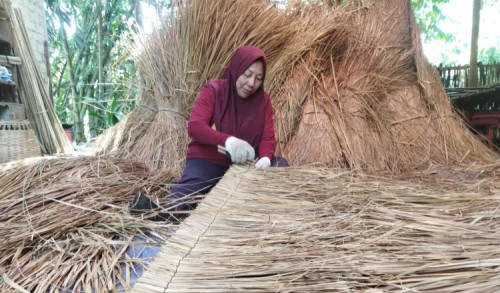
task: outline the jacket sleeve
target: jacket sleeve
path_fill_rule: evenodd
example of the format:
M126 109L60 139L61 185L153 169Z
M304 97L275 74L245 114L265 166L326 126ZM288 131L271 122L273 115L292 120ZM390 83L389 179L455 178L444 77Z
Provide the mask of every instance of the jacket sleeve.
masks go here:
M226 140L230 135L214 130L211 126L213 122L213 118L216 100L216 96L213 88L205 86L200 92L191 113L188 123L188 133L191 138L202 144L214 146L220 145L224 146Z
M261 141L259 145L259 157L267 157L270 159L272 159L274 155L276 143L275 136L275 131L272 105L270 100L267 96L267 103L265 108L264 123L264 127Z

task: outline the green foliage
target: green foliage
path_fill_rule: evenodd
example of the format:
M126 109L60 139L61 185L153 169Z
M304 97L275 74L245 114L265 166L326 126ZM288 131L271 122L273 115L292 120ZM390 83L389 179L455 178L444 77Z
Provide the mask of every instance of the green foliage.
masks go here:
M449 0L411 0L411 6L414 12L415 17L418 24L426 41L431 40L443 40L450 42L454 40L453 35L442 30L438 25L445 17L443 12L440 7L441 5L449 2ZM285 7L291 0L270 0L270 2L280 7ZM333 4L340 5L348 0L322 0L325 2L329 2Z
M129 54L126 48L127 33L136 19L136 10L139 0L101 0L95 1L73 0L47 0L48 30L51 52L51 67L53 86L53 97L57 113L61 121L65 123L75 123L77 142L85 141L88 134L83 133L84 125L83 121L88 120L91 136L95 136L116 123L133 107L138 87L131 88L129 84L136 83L139 78L135 64L128 58Z
M411 6L414 12L416 20L422 31L425 41L434 40L443 40L449 42L453 41L454 39L452 34L445 32L438 26L439 22L445 19L444 14L440 7L442 4L450 2L447 0L411 0Z
M478 56L478 61L483 63L484 64L500 63L500 48L492 47L485 49L481 49Z
M62 96L57 96L59 97L54 97L55 110L59 119L60 120L62 124L72 124L71 111L67 102Z

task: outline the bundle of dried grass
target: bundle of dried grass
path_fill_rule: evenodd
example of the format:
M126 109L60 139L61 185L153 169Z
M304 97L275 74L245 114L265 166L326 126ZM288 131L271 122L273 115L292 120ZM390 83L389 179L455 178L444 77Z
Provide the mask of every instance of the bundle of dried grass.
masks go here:
M315 91L306 104L298 129L283 153L295 164L321 163L326 166L362 168L366 170L377 170L406 171L414 169L424 169L433 164L445 166L493 162L495 157L478 141L474 139L452 107L437 76L425 59L420 48L420 40L408 1L398 0L363 1L362 8L351 15L351 21L356 30L349 38L348 48L337 62L332 61L329 70L325 70L313 85ZM311 123L311 106L315 115Z
M178 6L176 18L164 20L163 28L150 35L139 33L131 50L145 77L151 92L140 100L138 104L153 103L152 111L142 116L145 121L154 121L148 127L148 131L132 134L127 141L121 140L118 145L122 150L110 147L115 138L101 137L97 145L98 152L124 156L133 156L150 163L151 167L179 167L183 162L188 140L186 129L186 122L198 91L208 80L217 78L221 73L236 49L245 44L253 44L263 49L268 57L268 88L278 90L286 80L287 75L292 73L296 64L309 50L312 43L324 42L333 36L337 39L337 44L344 44L347 24L335 21L333 17L322 18L325 14L321 6L312 6L307 11L296 8L284 13L270 6L264 0L236 1L215 0L217 1L191 1L189 5ZM134 119L131 123L124 123L123 129L131 128L138 121ZM144 152L134 146L139 143L143 145ZM110 131L107 136L114 136L118 131Z
M344 16L353 12L351 7L346 6L325 12L323 5L302 7L299 2L287 9L289 17L298 19L293 23L302 30L297 32L296 37L304 42L298 51L290 53L300 54L301 58L293 65L281 67L282 71L277 70L275 75L271 75L271 84L270 91L275 109L276 135L279 143L277 153L286 155L294 164L299 165L305 153L296 156L285 149L293 147L294 142L300 141L296 147L307 152L307 157L315 159L309 161L320 162L326 161L314 154L303 145L309 141L319 143L316 148L320 150L321 141L314 139L307 139L302 141L298 139L291 141L293 137L300 136L301 129L299 125L301 119L307 119L306 125L312 125L310 119L303 118L311 113L311 100L316 91L316 85L320 80L323 73L330 68L332 62L336 62L344 53L348 45L348 36L353 32ZM329 126L322 123L314 125L314 133L306 131L307 135L320 139L324 133L320 128ZM282 56L287 58L288 49ZM328 149L334 144L328 143ZM302 39L304 35L311 37ZM315 126L321 125L319 129ZM331 153L326 153L327 157Z
M0 266L5 273L0 281L0 291L9 292L20 288L26 292L61 292L72 291L101 292L114 290L117 286L129 287L131 274L137 266L144 265L143 260L127 258L124 254L129 246L137 244L133 237L147 231L163 235L163 231L153 222L132 218L127 211L128 204L138 191L146 191L152 196L164 194L168 189L174 175L167 170L153 174L143 164L129 160L106 157L53 157L34 160L17 161L9 165L1 165L0 174L0 204L2 212L0 216Z
M20 73L19 79L20 83L21 98L25 106L26 112L28 117L32 123L43 153L49 154L60 153L71 153L73 150L69 141L55 112L52 99L49 94L37 65L34 59L34 55L20 10L11 8L10 2L5 2L4 4L11 20L14 34L14 48L16 55L20 56L23 62L19 67Z
M179 175L180 167L183 162L183 158L177 157L178 152L172 150L174 144L182 146L185 142L179 132L172 134L172 130L184 127L185 123L178 122L170 128L166 121L169 115L162 112L158 112L157 107L150 96L143 94L143 102L122 121L114 127L108 129L105 134L99 137L97 143L98 153L111 154L116 157L137 160L145 163L150 169L167 169L171 170ZM166 144L172 140L173 144ZM181 131L185 133L185 128ZM154 136L157 140L152 140Z
M480 169L448 172L443 170L415 173L405 178L364 175L359 178L356 172L302 168L272 168L265 171L242 167L232 167L194 212L165 243L155 260L135 286L133 292L218 292L237 291L266 292L371 292L364 290L377 289L381 292L425 291L432 292L496 292L500 284L498 269L500 265L500 226L498 209L500 205L500 163Z
M233 1L218 0L210 1L191 0L177 7L175 17L166 20L162 28L151 35L138 34L132 51L146 79L149 92L139 103L152 105L153 112L145 113L141 109L121 128L129 134L126 140L104 138L98 147L101 152L136 158L155 168L172 167L179 169L182 165L188 141L186 121L198 91L204 83L219 76L236 48L248 44L255 45L263 49L268 57L268 72L265 85L275 107L275 125L278 143L277 154L287 157L293 165L318 164L323 166L361 168L365 170L390 170L395 172L426 168L433 164L447 166L494 162L495 158L491 152L471 135L453 110L436 75L422 54L419 37L408 0L360 1L347 1L342 5L326 5L328 1L294 1L283 12L271 6L265 0ZM136 127L141 119L150 124L146 127ZM109 147L112 141L120 141L113 147ZM148 131L126 131L135 128Z

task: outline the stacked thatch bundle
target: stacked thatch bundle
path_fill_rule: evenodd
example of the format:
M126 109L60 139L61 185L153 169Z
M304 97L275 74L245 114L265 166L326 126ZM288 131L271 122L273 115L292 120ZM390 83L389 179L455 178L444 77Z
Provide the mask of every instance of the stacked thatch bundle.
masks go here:
M152 195L167 192L168 182L172 180L173 174L167 171L154 175L142 164L121 159L106 157L64 157L60 158L44 158L36 161L16 162L11 165L0 165L0 207L0 265L1 271L0 292L91 292L90 287L97 292L112 292L118 285L123 287L130 286L130 276L138 266L144 265L144 260L127 258L125 254L128 247L144 240L136 241L134 236L149 231L156 231L159 226L152 223L128 216L128 204L136 193L141 190L146 190ZM158 235L162 235L166 226L164 224Z
M447 173L436 169L433 176L414 173L411 181L406 178L363 176L345 170L295 168L262 170L245 167L232 167L192 214L166 242L150 267L135 286L133 292L387 292L497 292L500 287L500 225L498 208L500 204L500 163L489 167L490 174L476 170Z
M412 15L408 0L360 1L348 1L343 5L330 7L319 1L303 5L300 0L283 11L269 6L265 0L233 1L218 0L210 1L192 0L177 7L176 17L165 21L163 27L149 36L139 34L133 48L134 56L147 80L147 90L139 102L139 107L124 121L102 138L99 148L101 152L119 156L136 158L156 168L165 166L178 168L182 165L187 143L186 122L198 91L205 82L218 77L237 47L247 44L257 45L266 52L269 62L266 86L274 104L279 153L289 159L293 165L317 163L331 167L359 167L369 170L387 170L396 171L427 167L432 164L447 165L491 162L494 157L469 132L454 112L437 76L422 54L419 37Z

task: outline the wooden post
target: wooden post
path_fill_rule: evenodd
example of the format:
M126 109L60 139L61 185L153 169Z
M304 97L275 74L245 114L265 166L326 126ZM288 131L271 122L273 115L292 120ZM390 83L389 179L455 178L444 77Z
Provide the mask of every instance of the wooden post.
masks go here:
M480 86L484 86L488 84L486 78L485 66L480 62L476 65L478 66L479 76L479 84Z
M52 100L53 101L54 100L52 82L51 70L50 61L49 50L48 45L48 41L44 41L44 52L45 62L49 86L48 91L49 89L49 96Z
M470 63L470 71L469 78L468 87L477 87L477 76L478 78L477 69L478 42L479 30L480 12L481 0L474 0L473 5L472 27L471 40Z

